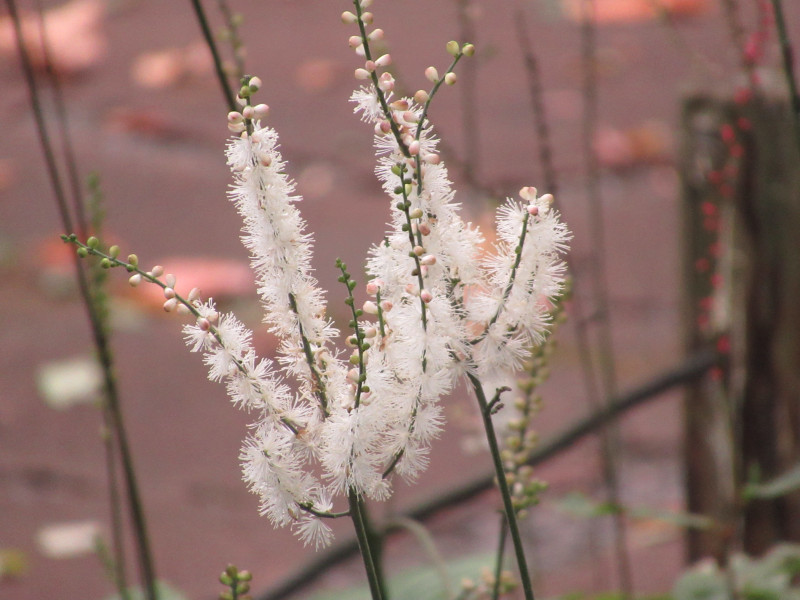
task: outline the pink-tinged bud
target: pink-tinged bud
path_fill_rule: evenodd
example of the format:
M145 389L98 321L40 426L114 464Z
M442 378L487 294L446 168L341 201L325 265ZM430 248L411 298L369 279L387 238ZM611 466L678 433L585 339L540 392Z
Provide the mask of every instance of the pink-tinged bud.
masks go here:
M375 65L382 68L390 65L392 61L390 54L386 53L375 60Z
M359 375L359 370L354 368L355 369L350 369L347 374L347 377L348 381L355 383L358 381Z
M455 73L454 72L450 72L446 74L444 78L445 84L449 85L453 85L457 82L457 77Z
M407 100L403 99L399 99L389 104L390 108L399 111L405 111L409 109L409 104Z
M424 290L420 293L420 297L422 301L426 304L430 303L433 298L432 294L428 290Z
M420 268L420 274L423 276L421 277L426 277L428 273L428 266L422 265Z
M393 303L389 300L382 300L380 304L381 309L383 312L387 312L391 311L393 307Z
M232 111L228 113L227 118L230 123L238 123L242 121L243 120L243 116L240 112L234 111Z
M462 51L463 55L469 57L473 56L475 52L475 48L473 44L469 43L467 43L462 47Z
M527 208L527 212L532 216L537 216L539 213L539 209L536 205L532 204L530 204Z
M375 279L367 283L366 288L366 293L374 297L385 283L380 279Z
M188 306L187 306L183 304L179 304L177 307L177 312L182 315L186 315L191 314L191 311Z
M165 301L163 305L163 308L165 312L172 312L178 306L178 302L176 298L173 297Z
M201 293L201 290L197 287L193 287L195 288L192 288L187 297L189 302L193 302L197 301L200 297Z
M428 66L430 67L426 68L424 73L426 78L430 81L436 83L439 79L438 72L436 68L432 66Z
M261 119L266 117L269 112L269 105L262 103L254 106L253 109L255 118Z
M236 100L237 103L241 106L246 106L249 104L249 100L246 98L241 98L243 97L237 95Z
M373 302L368 300L369 301L365 301L362 307L363 311L367 314L374 314L372 315L378 314L378 309L377 305Z
M211 327L211 324L208 319L200 317L197 321L197 326L203 331L209 331Z
M210 323L215 324L218 322L219 318L219 314L216 310L211 310L206 317Z
M374 19L373 14L370 12L364 12L363 14L362 12L361 20L363 23L368 25L372 23Z
M391 125L387 120L386 122L385 120L380 122L380 128L383 133L388 134L391 130Z
M370 41L378 41L383 39L384 37L384 32L381 28L377 28L374 30L367 36Z
M355 48L355 52L357 56L364 58L366 56L366 52L363 44L361 44Z
M360 0L359 4L362 9L366 9L370 7L373 3L373 0Z
M425 252L424 248L418 245L413 248L413 252L417 257L422 256Z
M435 153L428 153L423 156L423 161L429 164L438 165L441 161L441 156Z
M164 267L160 265L155 265L152 269L150 273L153 277L157 278L162 276L164 273Z
M273 160L271 155L267 152L261 151L258 155L260 164L265 167L269 167Z
M341 19L344 24L355 24L357 21L357 16L353 13L349 11L346 11L341 14Z
M254 112L253 107L248 105L248 106L244 107L242 111L242 114L245 119L252 119L254 115Z
M418 228L419 231L421 235L426 236L430 234L431 232L430 226L426 223L419 223Z
M420 263L423 265L432 265L436 263L436 256L434 255L426 255L421 258Z
M371 76L369 71L363 68L356 68L354 74L356 79L361 80L365 80L370 79Z
M377 336L377 329L374 327L369 327L364 330L364 337L368 339L371 339Z
M395 85L395 82L393 78L387 79L381 79L379 82L379 88L385 92L389 92L393 90ZM383 73L386 74L388 73Z
M233 133L240 133L244 131L245 131L246 127L244 123L243 122L239 122L237 123L229 123L228 126L229 131Z
M546 203L547 205L551 205L553 203L554 199L553 195L548 193L546 194L545 194L540 197L540 201Z
M136 273L129 278L129 283L132 287L136 287L141 283L142 279L142 278L141 274L137 273Z
M520 189L519 194L521 198L528 201L528 202L532 202L536 200L538 193L537 189L531 186L527 186Z
M165 278L165 282L167 287L174 288L176 283L176 277L175 275L170 273L171 274L167 274Z
M375 71L376 67L376 63L375 62L371 60L367 60L364 67L367 71L371 73Z
M417 123L419 119L417 115L414 111L408 110L403 113L403 120L407 122L408 123Z
M252 76L248 82L248 86L252 92L258 91L263 85L262 80L256 76Z
M348 43L350 47L354 49L358 47L358 46L362 44L362 40L360 36L359 36L354 35L349 38Z
M413 97L416 102L421 105L426 103L429 99L429 94L424 90L418 90Z
M405 291L409 294L415 296L419 295L419 289L416 284L410 283L408 283L405 287Z
M165 297L165 298L170 299L175 298L176 294L174 289L170 287L167 287L163 289L163 293Z
M410 155L415 156L419 153L420 147L420 143L418 140L414 140L409 144L408 145L408 150Z

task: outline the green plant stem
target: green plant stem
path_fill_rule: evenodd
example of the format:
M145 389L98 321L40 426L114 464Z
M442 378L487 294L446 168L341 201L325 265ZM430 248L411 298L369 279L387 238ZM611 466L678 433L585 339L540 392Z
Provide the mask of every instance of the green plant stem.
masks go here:
M503 503L506 519L513 544L525 598L527 600L534 600L534 596L521 537L509 487L506 478L496 434L492 422L490 408L482 388L481 382L471 372L468 376L471 383L480 407L482 417L497 480Z
M147 600L157 600L155 585L156 580L142 506L124 426L113 367L112 356L102 321L94 304L85 272L76 257L76 266L79 289L86 308L95 345L104 377L103 386L112 427L118 444L139 557L139 564ZM69 212L44 119L32 66L24 41L15 0L6 0L16 37L19 55L29 92L40 141L63 226L68 231L74 231L73 222Z
M200 0L191 0L192 4L203 34L204 39L212 55L216 74L230 111L234 111L238 110L235 98L226 76L219 53L204 10Z
M371 594L373 600L383 600L384 596L382 592L383 586L382 582L375 564L369 538L367 525L364 518L363 512L363 501L355 490L351 489L349 493L349 501L350 511L356 534L359 548L364 564Z
M507 522L504 514L502 514L500 520L500 526L495 568L495 578L492 591L491 600L498 600L500 593L500 588L502 569L504 558L507 535L508 531Z
M780 44L783 64L783 68L789 90L792 113L795 138L798 150L800 152L800 95L794 73L793 49L788 34L784 17L782 4L782 0L772 0L773 11Z

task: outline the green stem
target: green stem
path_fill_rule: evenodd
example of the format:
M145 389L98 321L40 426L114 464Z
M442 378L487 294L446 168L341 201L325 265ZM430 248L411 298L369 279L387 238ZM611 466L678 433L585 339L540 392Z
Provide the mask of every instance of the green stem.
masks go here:
M468 377L473 387L479 404L497 480L503 503L506 520L512 540L524 593L525 600L534 600L534 596L521 537L509 487L506 478L496 434L492 422L489 404L484 393L480 382L475 375L469 373Z
M500 520L500 527L496 559L495 572L495 578L492 591L491 600L498 600L500 593L500 586L507 534L508 532L507 522L504 513Z
M363 502L356 491L352 489L349 492L349 505L361 555L364 563L370 589L372 600L383 600L382 585L381 579L376 568L371 547L367 528L362 511L363 509Z
M222 65L222 62L204 10L201 4L200 0L191 0L192 4L203 34L204 39L212 55L216 74L230 111L237 111L237 106L236 101L232 92Z

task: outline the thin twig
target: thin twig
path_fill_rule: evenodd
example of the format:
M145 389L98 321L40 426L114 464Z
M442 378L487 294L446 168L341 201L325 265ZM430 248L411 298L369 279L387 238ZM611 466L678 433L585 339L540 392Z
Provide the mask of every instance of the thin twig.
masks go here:
M203 34L204 39L212 55L216 74L222 91L228 105L229 111L235 111L238 109L234 95L228 82L220 56L204 10L200 0L191 0L192 4Z
M691 356L678 366L654 377L646 383L623 395L607 400L604 408L580 420L571 427L549 441L538 446L529 456L527 464L535 466L548 460L573 447L576 443L611 421L618 418L632 409L658 397L662 394L702 377L712 368L720 365L721 357L713 350L702 350ZM257 596L257 600L284 600L304 589L328 571L347 560L359 551L355 538L342 542L318 558L308 563L274 587ZM403 516L423 522L439 513L472 499L494 486L494 472L482 474L462 484L404 511ZM397 529L390 526L383 529L384 536L394 533Z
M143 585L148 600L156 600L155 575L142 505L123 422L116 383L113 373L113 362L102 322L93 303L85 271L75 255L75 263L80 294L88 314L94 343L96 347L104 376L104 390L110 413L112 428L116 433L123 469L127 495L134 527ZM29 54L25 45L15 0L6 0L16 37L18 51L30 98L39 137L62 225L68 233L74 231L74 222L70 214L43 114L38 89Z
M782 0L772 0L772 4L780 43L783 64L783 68L789 90L793 119L793 124L798 151L800 151L800 95L794 73L794 62L793 49L788 34L784 17L782 4Z

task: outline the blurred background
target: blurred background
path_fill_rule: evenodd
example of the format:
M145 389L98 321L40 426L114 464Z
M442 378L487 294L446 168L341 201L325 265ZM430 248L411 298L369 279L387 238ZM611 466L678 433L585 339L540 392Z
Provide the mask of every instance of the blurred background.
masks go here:
M557 343L536 427L542 440L552 439L605 402L684 366L687 345L728 350L719 320L731 320L715 292L693 298L683 270L692 247L684 220L695 213L683 158L698 151L684 113L689 97L713 98L730 107L756 85L786 99L777 40L766 2L722 0L544 0L497 3L486 0L375 2L375 25L384 29L398 83L410 93L426 85L424 67L449 65L445 44L450 38L475 43L477 54L459 65L457 85L442 90L430 112L467 218L491 229L494 204L529 184L546 193L556 184L556 204L575 236L569 261L576 284ZM190 3L143 0L71 0L43 4L52 59L42 57L36 2L18 2L24 33L42 89L44 114L55 132L58 112L46 72L52 67L60 81L72 145L82 181L92 171L100 177L107 240L177 275L179 291L199 286L255 329L256 346L268 356L276 344L263 328L234 209L224 196L230 180L224 157L227 108ZM115 592L87 538L109 535L109 497L91 337L74 281L71 252L57 237L63 232L38 138L6 4L0 11L0 340L0 597L22 600L107 598ZM123 408L160 578L192 600L216 597L219 573L229 562L252 571L256 593L277 585L314 557L289 532L273 530L242 483L237 457L249 418L229 405L223 387L206 381L204 365L182 343L180 317L165 314L154 290L129 288L123 273L110 274L114 352ZM334 259L341 256L358 278L368 246L382 238L389 207L373 174L372 132L352 114L353 69L360 63L346 43L352 32L338 17L350 2L231 0L230 8L244 17L238 32L246 45L245 70L264 80L257 99L271 105L269 123L280 133L282 153L304 199L300 207L315 237L315 267L336 318L340 318ZM610 448L620 505L627 508L625 551L636 595L669 592L685 565L687 512L684 389L680 384L620 417ZM620 590L622 582L613 520L595 503L609 500L606 448L596 431L535 468L549 488L524 524L539 597ZM377 515L403 511L488 471L490 460L478 441L480 423L471 398L463 390L446 401L447 431L433 448L430 468L413 487L397 482L395 496ZM498 495L492 489L440 512L426 522L447 561L491 554L496 544ZM427 562L412 535L393 537L386 552L390 573ZM311 582L318 589L335 590L362 580L361 564L355 557ZM736 292L734 270L699 265L696 270L709 285L725 273L726 292ZM713 367L704 384L713 396L738 376ZM785 3L790 39L800 39L800 5ZM225 27L216 3L206 3L214 32ZM704 135L726 139L721 126L709 116ZM714 151L693 165L713 173ZM707 230L730 244L718 218ZM715 209L699 202L698 222ZM728 198L721 179L709 193ZM693 302L704 296L718 303L703 309ZM346 524L337 528L337 542L350 538Z

